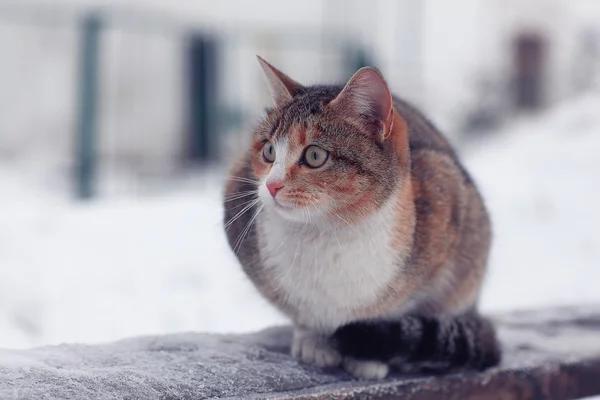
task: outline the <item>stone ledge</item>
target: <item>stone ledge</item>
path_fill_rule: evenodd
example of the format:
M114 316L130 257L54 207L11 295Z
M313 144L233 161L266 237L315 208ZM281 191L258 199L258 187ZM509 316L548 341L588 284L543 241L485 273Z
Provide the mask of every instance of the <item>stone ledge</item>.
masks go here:
M482 373L455 373L443 376L393 376L381 382L360 382L339 371L324 372L319 369L297 363L288 355L291 330L287 327L272 328L258 333L242 335L218 335L191 333L129 339L106 345L62 345L22 351L0 349L0 399L173 399L190 400L212 398L292 399L570 399L600 394L600 305L596 306L569 307L499 315L495 317L504 350L503 363L498 367Z

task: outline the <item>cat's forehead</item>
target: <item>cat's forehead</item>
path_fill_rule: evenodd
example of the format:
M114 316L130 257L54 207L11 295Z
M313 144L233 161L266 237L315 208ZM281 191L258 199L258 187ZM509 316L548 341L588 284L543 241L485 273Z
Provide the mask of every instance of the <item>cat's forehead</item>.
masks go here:
M322 116L324 107L341 91L342 87L324 86L315 86L306 88L294 97L291 102L287 104L277 112L277 116L272 126L272 139L276 140L281 139L290 135L303 137L307 134L307 130L314 133L314 129L309 129L308 124Z
M310 86L305 88L293 98L286 108L290 111L308 111L316 105L320 105L328 103L338 95L343 88L340 86Z
M335 98L342 88L333 86L312 86L304 89L293 98L291 102L284 107L283 112L289 116L295 119L309 118L311 116L320 113L325 105Z

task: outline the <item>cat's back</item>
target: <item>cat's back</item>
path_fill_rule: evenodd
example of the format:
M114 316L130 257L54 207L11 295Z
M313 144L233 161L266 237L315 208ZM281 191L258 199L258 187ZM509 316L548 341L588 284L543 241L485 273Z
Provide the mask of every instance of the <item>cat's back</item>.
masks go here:
M449 309L456 310L464 310L475 301L486 265L491 239L491 223L482 197L474 181L463 166L451 144L442 134L417 108L402 100L394 98L395 108L404 119L408 128L411 165L410 170L416 220L415 240L413 244L412 263L419 266L420 273L428 282L432 282L432 288L425 309L434 313ZM446 284L445 276L461 276L460 283L450 288Z
M406 122L408 129L410 154L413 176L414 179L416 174L423 178L432 174L438 175L442 172L447 172L455 175L458 180L471 187L478 192L470 175L464 167L454 149L448 140L432 122L419 110L408 102L393 96L394 107Z
M456 156L449 142L429 120L417 108L406 101L398 98L394 96L394 105L396 109L406 122L409 133L409 142L411 153L421 150L431 150L449 155L451 158L456 159Z

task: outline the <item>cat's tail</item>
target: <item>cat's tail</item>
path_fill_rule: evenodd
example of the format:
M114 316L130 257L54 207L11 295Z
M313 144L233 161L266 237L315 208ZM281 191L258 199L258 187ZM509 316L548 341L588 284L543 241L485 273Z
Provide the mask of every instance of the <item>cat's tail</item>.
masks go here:
M359 359L389 362L394 358L408 363L422 364L424 369L433 369L466 368L480 370L497 365L501 359L501 351L494 327L489 320L473 312L459 316L451 317L429 317L407 316L395 321L358 321L339 328L334 334L332 338L339 350L343 355Z

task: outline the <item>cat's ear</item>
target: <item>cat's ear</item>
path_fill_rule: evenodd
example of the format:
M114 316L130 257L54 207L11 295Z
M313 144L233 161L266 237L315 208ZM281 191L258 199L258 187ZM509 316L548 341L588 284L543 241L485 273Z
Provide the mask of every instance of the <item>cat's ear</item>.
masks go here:
M363 67L356 72L348 82L340 93L334 100L330 102L329 106L335 108L336 111L349 118L358 118L365 123L365 127L374 134L384 138L391 128L393 117L393 105L392 96L386 82L379 70L374 67Z
M274 67L258 55L256 56L266 76L270 92L277 107L279 107L289 102L298 92L304 88L303 86L289 77L285 74Z

